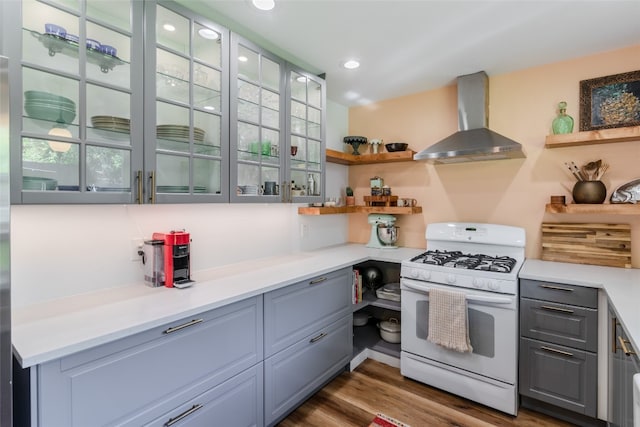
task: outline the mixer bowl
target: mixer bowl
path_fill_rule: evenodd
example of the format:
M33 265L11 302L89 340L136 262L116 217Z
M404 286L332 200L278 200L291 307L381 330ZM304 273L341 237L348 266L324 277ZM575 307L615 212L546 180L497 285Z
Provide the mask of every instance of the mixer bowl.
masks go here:
M393 245L397 242L398 232L399 227L395 226L390 226L380 225L377 229L377 233L378 237L383 244L388 245Z

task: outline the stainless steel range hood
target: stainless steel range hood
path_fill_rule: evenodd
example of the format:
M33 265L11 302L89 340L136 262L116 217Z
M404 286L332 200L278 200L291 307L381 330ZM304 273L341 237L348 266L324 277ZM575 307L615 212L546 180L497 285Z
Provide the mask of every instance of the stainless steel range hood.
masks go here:
M524 158L525 154L521 144L488 129L488 77L484 71L457 77L458 95L458 113L459 131L414 155L414 160L426 160L431 163L438 164L517 158Z

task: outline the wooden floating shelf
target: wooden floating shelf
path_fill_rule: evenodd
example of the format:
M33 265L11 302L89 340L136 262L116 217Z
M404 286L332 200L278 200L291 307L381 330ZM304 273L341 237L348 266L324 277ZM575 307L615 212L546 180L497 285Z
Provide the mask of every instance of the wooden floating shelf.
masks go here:
M414 151L410 150L395 152L389 152L374 154L367 154L355 155L330 149L326 149L326 161L332 163L347 165L355 165L381 163L388 163L413 161Z
M640 204L569 204L565 205L559 204L547 204L545 211L548 213L573 214L605 214L628 215L640 215Z
M640 141L640 126L627 127L580 132L567 134L549 135L546 137L545 148L557 148L584 145L610 143L634 141Z
M298 214L303 215L318 215L356 213L379 213L394 214L398 215L403 214L415 214L422 213L422 207L394 207L372 206L344 206L340 207L298 207Z

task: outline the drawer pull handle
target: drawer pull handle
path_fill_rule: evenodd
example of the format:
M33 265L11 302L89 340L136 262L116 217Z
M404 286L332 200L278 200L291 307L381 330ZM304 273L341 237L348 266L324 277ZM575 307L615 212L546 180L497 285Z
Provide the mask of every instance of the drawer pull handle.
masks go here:
M200 323L203 322L203 319L195 319L193 320L188 322L184 324L166 329L166 330L162 332L165 334L169 334Z
M329 280L325 277L320 277L322 278L315 279L309 282L310 285L313 285L321 283L327 280Z
M561 312L571 314L575 313L574 312L573 310L556 307L543 305L539 307L546 310Z
M167 422L162 425L165 427L169 427L180 421L185 418L202 408L204 406L200 404L196 404L192 406L192 407L181 414L174 418L169 419Z
M308 342L313 343L314 343L318 341L327 336L328 335L324 332L313 338Z
M635 355L636 353L635 351L629 350L626 344L630 343L630 341L624 339L620 336L618 336L618 340L620 344L620 346L622 350L627 356L631 355Z
M547 289L564 291L567 292L573 292L574 290L575 289L557 286L547 285L540 285L540 287Z
M541 346L540 348L545 351L558 354L569 357L573 357L574 356L572 353L555 349L544 346Z

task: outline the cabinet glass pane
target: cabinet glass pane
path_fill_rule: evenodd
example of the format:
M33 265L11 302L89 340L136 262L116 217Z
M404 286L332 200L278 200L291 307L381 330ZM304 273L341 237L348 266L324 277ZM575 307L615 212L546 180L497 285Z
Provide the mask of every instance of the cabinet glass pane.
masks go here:
M157 148L159 149L185 152L189 152L190 131L189 124L189 109L162 102L157 102L157 115L156 119L157 127ZM194 133L194 137L198 142L202 142L204 138L203 130L198 129Z
M278 129L280 125L279 120L280 116L279 109L279 94L263 89L262 92L262 125L272 127Z
M22 1L23 21L22 39L23 43L23 60L27 63L35 63L52 69L77 75L79 74L78 48L77 40L71 39L79 34L79 21L78 17L62 11L56 8L31 0Z
M77 144L52 140L48 141L38 139L22 138L22 173L23 177L22 184L24 191L52 191L56 190L71 191L79 191L79 148Z
M194 152L198 154L214 156L220 156L221 138L221 120L220 116L196 111L194 114L194 125L197 130L194 134L195 141ZM202 134L204 134L202 141L196 139Z
M277 131L265 128L263 128L262 133L262 138L263 144L267 144L269 147L269 153L263 153L263 162L271 164L279 164L279 141L280 133Z
M261 147L259 141L259 127L248 123L238 122L238 160L251 160L256 161L260 159L260 155L264 152ZM269 151L270 153L270 146Z
M130 186L130 151L104 147L100 147L88 145L86 148L87 163L86 174L86 180L87 186L90 191L114 191L127 192L131 191Z
M212 68L210 68L200 64L194 64L194 106L200 108L211 111L221 112L221 72Z
M290 155L291 163L292 167L299 167L305 163L306 155L306 139L302 137L292 136L291 139L291 146Z
M190 54L189 38L190 34L189 20L184 17L161 6L157 6L156 13L157 13L156 24L156 43L160 45L178 52L186 56Z
M87 0L86 4L87 16L98 19L122 30L126 32L131 32L131 17L130 0L111 0L107 1L103 0Z
M291 132L296 134L305 135L306 133L306 105L296 101L291 101Z
M24 110L23 123L23 130L47 135L54 128L63 128L68 130L70 136L78 137L78 117L77 112L78 104L79 82L75 80L23 67Z
M280 92L280 72L281 72L279 64L263 56L262 59L262 86L271 89L277 92Z
M308 91L307 96L308 104L319 109L323 108L322 107L322 92L320 84L312 80L307 80Z
M107 142L131 146L130 129L130 94L113 90L90 84L87 84L87 139L109 141Z
M292 72L290 81L291 91L291 97L305 103L307 102L307 78L299 73Z
M311 170L319 171L321 163L321 145L320 141L316 140L308 139L307 142L307 146L309 166Z
M238 182L239 186L248 186L251 188L241 188L239 192L243 195L252 195L254 196L258 194L260 186L260 168L258 165L242 164L238 164Z
M193 160L194 168L194 193L206 193L221 194L221 183L220 179L221 175L221 166L219 160L204 159L200 158L196 158Z
M78 11L80 10L80 0L48 0L52 3L58 4L73 10Z
M242 120L249 121L256 123L259 123L259 116L260 112L259 105L260 90L259 86L246 82L238 81L238 118Z
M259 66L259 54L243 46L239 46L239 52L237 60L238 62L238 77L257 83L260 83Z
M193 51L194 59L219 68L221 67L221 35L216 31L210 28L197 23L194 24L193 47Z
M88 78L91 79L127 89L131 87L130 79L131 43L131 38L122 34L93 23L87 23L87 62L86 73Z
M156 191L159 193L189 193L189 170L190 172L189 158L169 155L157 154L156 183Z
M321 111L312 107L308 107L307 111L308 117L307 115L308 120L307 127L307 135L310 137L319 139L321 136Z
M156 69L157 73L156 80L156 89L158 97L187 104L189 103L189 69L190 65L187 59L173 54L161 49L157 49L157 60Z

